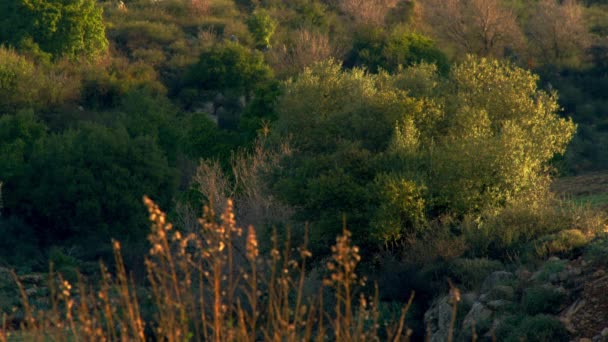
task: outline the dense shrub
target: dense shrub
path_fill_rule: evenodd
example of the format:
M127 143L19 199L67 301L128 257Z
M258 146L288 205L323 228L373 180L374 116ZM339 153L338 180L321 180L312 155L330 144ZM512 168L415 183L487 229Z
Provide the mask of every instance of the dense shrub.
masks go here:
M562 309L562 304L565 298L565 292L562 288L562 291L550 285L537 285L525 289L522 299L522 307L529 315L544 314L552 314L556 313Z
M438 49L430 38L414 33L405 33L397 32L390 34L378 28L366 28L357 31L353 46L345 63L350 66L366 66L371 72L376 72L381 69L391 72L397 71L399 67L406 67L423 62L437 65L438 69L442 74L446 74L449 69L449 63L445 54Z
M197 63L191 67L186 78L186 85L192 87L199 89L220 92L227 89L247 93L253 90L259 84L267 80L271 77L272 73L271 69L266 65L262 54L256 51L252 51L245 47L237 43L230 42L220 45L214 46L209 50L202 53Z
M551 316L545 315L538 315L531 317L525 317L517 326L513 327L509 334L506 336L505 341L514 342L524 340L530 342L544 342L548 341L565 342L570 340L568 332L562 323L557 319Z
M149 193L162 193L165 204L172 196L174 183L174 172L167 164L166 158L153 139L145 136L131 138L123 127L109 128L94 124L85 124L80 128L49 136L36 142L29 158L23 161L19 175L6 181L12 191L5 194L6 209L10 214L19 215L35 227L44 244L60 243L67 240L78 239L82 241L95 237L106 241L111 237L122 237L126 239L141 238L146 230L145 215L141 212L139 202L142 195Z
M475 289L481 286L483 282L492 272L504 269L504 267L500 261L482 258L472 259L457 258L449 263L449 273L456 282L468 289Z
M25 1L0 1L0 12L8 14L0 22L0 41L22 49L33 51L40 50L49 54L56 58L65 56L75 59L81 57L94 58L106 52L108 45L106 37L101 8L92 0L73 2L66 2L55 0L47 0Z
M31 106L37 95L37 89L35 81L36 77L36 68L33 63L28 60L11 49L0 46L0 112L14 111L20 108Z

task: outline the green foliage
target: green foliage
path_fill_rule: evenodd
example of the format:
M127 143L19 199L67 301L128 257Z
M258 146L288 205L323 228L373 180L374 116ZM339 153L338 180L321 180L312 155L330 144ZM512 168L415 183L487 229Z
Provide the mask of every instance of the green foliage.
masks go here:
M546 315L529 316L523 315L513 315L503 319L496 331L496 338L501 341L517 342L522 340L532 342L564 341L570 341L569 336L567 331L561 322L552 316Z
M260 52L253 51L237 43L230 42L221 45L217 45L202 53L197 63L191 67L186 78L186 85L200 89L210 91L208 90L220 91L228 89L240 92L248 92L253 90L257 85L266 81L272 77L272 70L265 64L263 56Z
M577 229L567 229L554 234L549 235L541 239L537 243L536 251L539 256L544 257L550 255L570 253L587 245L591 238L590 236L586 236L584 233Z
M508 64L471 57L453 68L448 78L442 78L427 64L413 67L393 76L387 74L371 75L357 69L345 73L333 62L319 64L288 85L278 104L280 118L274 128L276 133L289 138L295 151L276 185L285 200L300 209L300 219L315 221L326 220L321 229L324 233L339 225L340 215L345 212L350 227L368 238L373 236L383 242L405 240L423 231L427 220L446 214L453 214L456 218L471 215L475 222L496 221L486 226L489 234L506 234L498 240L505 245L521 238L510 229L500 229L496 215L506 206L528 198L525 211L546 196L548 180L547 165L554 155L563 152L574 131L574 123L557 116L556 96L537 90L537 77L526 71ZM541 230L545 233L557 231L547 227L550 221L543 221L545 225L520 230L529 239ZM541 221L542 217L532 223L522 216L514 216L529 226ZM419 98L408 96L409 86ZM375 234L369 234L370 224ZM538 214L530 212L529 218Z
M429 177L429 188L435 191L437 204L447 206L458 212L477 211L485 207L501 206L525 194L542 193L542 187L546 185L546 166L554 155L563 153L575 130L575 125L569 120L562 119L557 115L558 107L555 94L549 94L537 89L538 78L529 72L511 65L489 60L469 57L466 61L453 68L444 95L445 115L438 125L443 134L437 136L435 148L429 156L429 162L433 164Z
M38 48L42 51L50 54L55 58L65 56L72 58L84 57L93 58L105 52L108 46L108 42L106 38L101 9L94 0L72 0L68 1L52 0L28 0L8 1L0 1L0 12L9 14L0 24L0 41L21 48L36 52Z
M252 13L247 22L249 30L254 38L255 42L258 47L265 48L271 48L271 39L275 31L277 26L277 22L270 16L268 12L262 9L258 9Z
M590 243L587 247L585 251L585 260L588 260L595 264L600 265L604 265L608 264L608 240L605 235L595 240Z
M14 178L22 175L33 152L35 144L46 136L46 126L37 119L32 111L21 111L13 115L5 115L0 117L0 160L3 160L0 164L0 178L5 182L4 187L5 193L12 191L11 182Z
M557 319L548 315L539 315L523 319L519 325L513 329L505 340L505 341L514 342L524 340L530 342L546 342L550 341L561 342L565 342L570 340L568 332L561 322Z
M152 67L141 62L129 63L125 58L116 58L101 63L85 71L83 77L82 85L80 89L80 99L83 105L99 110L117 107L128 93L143 90L153 96L164 96L167 91L163 84L159 82L157 73Z
M372 230L375 237L386 244L395 241L401 241L407 237L407 235L414 236L427 227L425 210L426 206L424 196L425 189L410 181L395 175L381 175L376 179L376 183L379 189L379 200L378 217L373 222Z
M342 72L339 65L334 62L326 62L304 72L297 80L288 84L278 103L279 118L273 129L276 135L290 137L291 147L297 152L288 158L275 184L275 189L287 202L300 208L299 219L315 221L312 227L316 239L328 241L341 226L342 214L346 213L347 225L355 232L354 236L362 239L369 238L369 233L362 230L367 228L375 204L374 184L377 154L387 148L394 123L403 113L415 112L418 108L415 101L406 97L404 93L383 85L380 77L366 74L361 70Z
M449 274L457 283L461 284L468 289L477 289L492 272L504 269L504 267L500 261L483 258L469 259L459 258L449 262Z
M46 270L48 263L42 251L39 247L39 239L34 228L15 217L4 218L0 216L0 263L3 265L10 265L20 271L29 272L33 270Z
M31 105L35 98L36 94L35 80L36 72L35 65L24 57L18 54L13 50L0 45L0 112L11 111Z
M184 120L185 131L179 145L188 156L194 159L219 159L225 167L227 166L233 151L240 145L240 140L236 133L226 130L219 129L216 123L209 119L208 115L204 113L193 113Z
M144 136L132 138L123 127L109 128L94 124L84 124L81 128L50 136L37 142L21 173L6 183L14 190L4 196L8 212L19 215L35 226L40 237L48 244L75 238L89 238L93 236L104 239L112 237L141 238L147 230L144 213L140 209L141 196L145 194L158 194L165 203L172 195L174 183L174 171L168 167L166 158L151 138Z
M548 285L539 285L524 289L524 294L522 300L522 307L528 314L533 315L544 313L551 314L557 313L561 309L561 305L565 297L564 291Z
M522 252L527 252L529 242L571 227L570 216L567 211L560 211L556 203L549 201L537 203L524 200L512 203L497 212L493 210L487 210L483 212L480 218L475 218L471 215L467 216L462 225L463 233L474 255L491 255L497 257L506 250ZM532 252L536 257L536 252Z
M379 28L365 27L356 33L352 50L346 64L356 66L366 66L371 72L376 72L381 69L391 72L397 71L401 67L406 67L424 62L437 65L438 69L442 74L446 74L449 69L449 65L446 55L441 52L430 38L414 33L406 33L396 32L392 34L388 34Z

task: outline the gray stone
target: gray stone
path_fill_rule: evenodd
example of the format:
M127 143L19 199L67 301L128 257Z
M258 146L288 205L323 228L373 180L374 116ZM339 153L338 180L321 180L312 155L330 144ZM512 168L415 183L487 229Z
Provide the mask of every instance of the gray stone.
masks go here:
M468 292L466 293L461 295L461 303L458 305L462 305L471 306L477 301L478 295L474 292Z
M494 300L487 303L487 307L492 310L495 311L499 311L503 310L507 307L512 304L512 302L502 299L497 299L499 300Z
M424 315L425 326L429 327L430 342L439 342L446 341L449 333L449 329L451 318L452 307L449 303L449 296L443 296L433 302L431 306Z
M605 338L608 337L608 327L604 328L601 332L601 336Z
M496 271L489 275L484 281L482 287L482 292L487 292L491 289L500 284L514 279L513 273L505 271Z
M489 298L493 300L500 299L509 300L507 301L513 300L515 296L515 292L513 288L513 287L506 285L497 285L492 288L488 294Z
M479 302L476 302L472 307L465 317L463 321L463 330L470 329L474 322L477 323L488 320L492 317L492 310L488 309L486 306Z
M489 295L484 293L485 294L480 295L479 297L479 301L483 303L485 303L489 301L490 299Z

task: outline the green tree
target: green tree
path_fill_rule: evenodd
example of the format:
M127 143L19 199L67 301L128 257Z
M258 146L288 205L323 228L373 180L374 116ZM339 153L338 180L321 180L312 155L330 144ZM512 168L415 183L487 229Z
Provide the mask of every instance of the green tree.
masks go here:
M271 39L277 27L277 23L264 9L259 9L254 11L247 21L248 28L252 35L258 48L271 48Z
M288 85L278 104L279 118L274 128L275 134L289 139L294 152L284 162L274 181L275 189L284 200L299 209L296 219L313 222L313 229L326 238L334 236L343 214L347 217L348 225L363 240L388 242L419 234L429 227L427 221L448 213L457 218L469 214L477 215L488 208L497 210L519 199L546 195L549 176L549 162L557 154L563 153L576 128L571 121L559 117L556 95L537 90L538 77L512 65L490 60L470 57L453 68L447 77L440 76L435 68L425 64L414 66L396 74L367 74L357 69L345 72L335 63L323 63L308 71Z
M142 136L131 138L124 127L111 128L89 123L60 134L54 134L37 141L19 174L6 182L13 191L4 193L6 208L9 213L23 218L38 229L37 233L48 245L76 239L107 239L113 237L125 240L142 239L148 228L145 212L141 207L141 199L144 194L162 196L158 199L167 205L172 195L175 182L175 171L168 166L167 159L151 137Z
M101 9L94 0L1 0L0 5L0 12L8 14L0 23L0 42L7 43L13 46L34 52L38 50L51 55L55 58L66 56L73 59L82 56L89 58L96 57L107 50L108 42L106 38Z
M13 112L20 108L27 107L31 105L36 96L36 89L35 82L36 70L34 64L11 49L0 46L0 111L9 112Z
M342 214L346 215L348 226L360 241L369 239L369 224L378 203L374 182L379 172L378 158L389 145L395 122L406 113L417 113L422 108L417 101L407 96L406 92L396 89L385 82L385 75L370 75L359 69L343 72L339 64L331 61L321 63L306 71L295 81L288 84L277 105L279 117L273 129L275 135L288 138L294 153L285 160L274 181L274 188L282 199L299 209L296 215L299 220L312 222L313 241L320 247L334 238L342 225Z
M191 67L185 79L186 86L196 88L207 91L216 91L231 90L242 93L247 93L255 89L257 85L266 81L272 77L272 70L265 64L263 55L259 52L251 50L237 43L229 43L216 45L207 51L203 52L199 58L198 62Z
M365 66L374 73L381 69L391 72L397 71L401 67L406 67L423 62L436 64L440 71L445 74L449 71L449 63L446 55L436 47L434 42L427 37L414 33L404 33L396 32L392 34L388 34L379 28L370 28L366 27L359 30L355 36L355 41L346 64L353 66Z

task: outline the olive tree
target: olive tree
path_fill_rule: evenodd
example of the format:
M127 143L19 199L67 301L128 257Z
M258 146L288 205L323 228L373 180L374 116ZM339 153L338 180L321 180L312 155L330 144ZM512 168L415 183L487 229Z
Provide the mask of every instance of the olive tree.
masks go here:
M563 153L576 128L571 121L560 117L556 95L537 89L538 77L525 70L498 61L468 57L461 63L454 66L447 77L441 76L434 65L416 65L396 74L367 74L361 70L341 71L339 65L324 63L309 70L288 85L279 102L279 118L274 128L276 135L291 139L293 152L277 173L274 185L281 198L299 209L295 219L312 222L321 235L331 236L340 225L342 214L346 214L349 227L364 241L387 241L405 239L430 227L427 221L448 213L456 218L481 212L487 209L497 209L525 197L546 195L550 160L557 154Z

